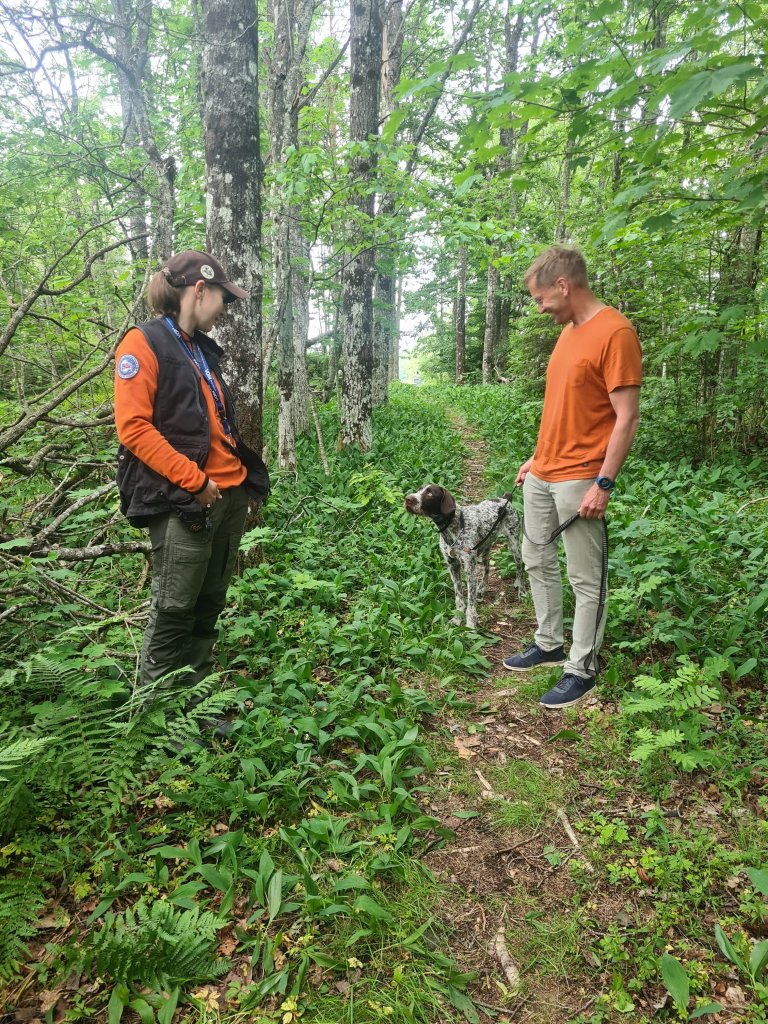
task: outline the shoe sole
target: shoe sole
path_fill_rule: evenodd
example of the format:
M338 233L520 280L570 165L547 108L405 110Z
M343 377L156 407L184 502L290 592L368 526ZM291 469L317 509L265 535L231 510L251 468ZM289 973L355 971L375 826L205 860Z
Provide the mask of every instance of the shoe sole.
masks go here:
M535 665L524 667L517 667L509 666L502 662L502 665L505 670L513 672L523 673L532 671L538 668L556 667L566 664L565 658L563 660L540 662Z
M540 706L548 710L559 710L571 707L577 704L594 693L596 688L594 687L586 693L575 699L567 702L555 704L546 704L541 701L538 702Z

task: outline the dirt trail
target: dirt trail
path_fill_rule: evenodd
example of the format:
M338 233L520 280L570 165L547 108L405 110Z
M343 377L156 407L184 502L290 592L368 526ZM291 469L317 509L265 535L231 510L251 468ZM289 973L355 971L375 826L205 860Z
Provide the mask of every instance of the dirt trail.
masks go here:
M565 727L563 716L539 709L536 699L546 687L546 674L536 680L503 670L501 660L530 641L534 626L529 608L518 606L511 580L501 580L492 567L489 591L481 607L481 629L499 637L499 643L485 651L494 668L478 690L465 698L474 705L462 721L443 722L465 771L444 771L431 811L456 832L456 841L424 858L439 880L451 886L455 896L444 917L455 937L451 951L462 968L479 974L472 993L484 1021L514 1021L523 1024L562 1024L589 1010L596 1000L595 982L578 947L578 929L568 924L579 916L575 886L570 877L569 862L580 854L569 835L568 811L558 800L543 809L535 797L529 801L513 780L520 774L535 788L551 785L554 794L573 785L577 772L571 744L547 742ZM468 501L488 496L484 476L487 448L456 415L452 418L468 449L462 495ZM506 997L515 987L516 972L520 978L518 995ZM476 817L454 816L475 811ZM579 801L578 791L569 799Z

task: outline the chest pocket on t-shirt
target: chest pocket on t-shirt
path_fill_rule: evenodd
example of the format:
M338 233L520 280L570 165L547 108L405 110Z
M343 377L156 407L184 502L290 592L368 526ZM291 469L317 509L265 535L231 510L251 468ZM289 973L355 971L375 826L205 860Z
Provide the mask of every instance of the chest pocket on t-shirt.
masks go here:
M589 360L585 359L574 363L570 369L568 376L568 384L572 387L580 387L586 384L589 367Z

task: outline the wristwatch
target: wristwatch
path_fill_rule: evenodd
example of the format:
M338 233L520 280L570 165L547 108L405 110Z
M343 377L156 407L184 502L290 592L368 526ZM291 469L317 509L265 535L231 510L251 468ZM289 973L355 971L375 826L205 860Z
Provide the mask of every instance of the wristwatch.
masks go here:
M606 476L599 476L595 478L595 482L602 490L611 491L616 485L614 480Z

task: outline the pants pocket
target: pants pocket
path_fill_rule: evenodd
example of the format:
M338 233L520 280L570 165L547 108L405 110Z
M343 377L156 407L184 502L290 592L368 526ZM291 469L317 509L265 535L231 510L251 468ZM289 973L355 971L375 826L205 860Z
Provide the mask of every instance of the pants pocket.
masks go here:
M167 536L166 542L158 553L160 564L157 568L159 575L157 593L157 607L164 610L193 609L204 579L210 555L210 545L186 542Z

